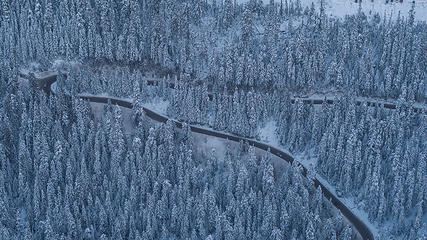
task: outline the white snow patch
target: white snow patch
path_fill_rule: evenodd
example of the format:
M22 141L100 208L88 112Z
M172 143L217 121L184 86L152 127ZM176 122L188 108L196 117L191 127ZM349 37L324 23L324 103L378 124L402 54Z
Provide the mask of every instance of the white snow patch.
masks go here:
M145 103L142 105L147 108L163 115L165 115L167 114L167 110L169 106L169 101L166 101L160 98L155 98L150 101L151 102Z
M373 2L368 0L364 0L361 4L362 10L367 16L372 16L377 13L383 16L392 17L393 19L397 18L399 11L403 17L407 18L410 8L411 10L412 1L406 1L406 0L401 3L398 1L389 2L386 5L385 0L374 0ZM359 5L353 1L349 0L334 0L327 2L326 10L328 14L338 17L344 17L348 15L356 14L358 11ZM415 19L419 21L427 21L427 0L415 1ZM319 6L320 1L316 0L315 4Z
M57 81L55 81L50 87L52 92L55 94L57 93Z
M276 121L272 120L266 122L265 126L259 129L258 130L258 134L261 141L271 144L276 145L278 145L279 141L276 133L277 129L277 126Z
M22 67L19 71L21 73L26 75L30 73L31 72L36 72L40 70L40 64L36 62L32 62L30 63L26 66Z
M35 78L40 79L45 78L52 77L57 75L57 72L55 71L45 71L41 72L38 72L34 74Z
M197 133L191 133L193 134L195 141L194 141L197 147L197 151L203 152L206 153L212 152L217 158L222 160L225 158L226 148L226 142L225 140L214 137L210 137Z
M57 59L52 62L52 67L50 68L54 70L69 71L70 69L74 69L79 67L82 66L82 63L75 61L69 61L61 59Z
M401 3L395 0L392 2L386 3L386 0L363 0L361 4L362 10L367 16L372 16L377 13L381 15L382 18L385 15L389 17L392 16L393 20L397 18L399 11L400 11L402 16L406 18L411 7L412 1L405 0ZM336 17L341 18L345 17L347 15L352 15L358 12L359 5L353 0L325 0L326 8L326 14ZM420 21L427 21L427 0L419 0L415 2L415 20ZM314 3L317 11L320 5L320 0L301 0L301 4L303 8L310 7L312 3ZM239 3L244 3L249 2L249 0L238 0ZM269 4L271 0L263 0L263 4ZM274 0L280 5L281 0ZM293 0L294 5L298 0Z
M319 159L315 157L311 157L311 156L310 152L309 155L305 154L301 154L295 155L294 156L304 167L312 171L315 171L315 168L314 168L317 164L317 160Z

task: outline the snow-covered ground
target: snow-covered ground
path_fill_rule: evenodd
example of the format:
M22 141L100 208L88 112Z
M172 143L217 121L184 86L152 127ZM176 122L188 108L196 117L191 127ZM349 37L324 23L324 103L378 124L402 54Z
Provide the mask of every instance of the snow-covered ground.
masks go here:
M26 65L27 66L22 66L19 71L21 73L25 75L29 74L31 72L39 72L40 70L40 65L39 63L31 62Z
M259 139L263 142L270 143L268 144L278 145L279 141L276 133L277 127L276 121L272 120L269 121L262 127L258 129L258 133Z
M144 104L143 105L143 106L160 114L165 115L167 114L167 110L169 106L169 101L164 101L164 100L160 98L156 98Z
M388 16L392 15L392 18L397 18L399 10L402 16L407 17L408 13L411 8L412 1L403 0L403 2L396 1L390 2L386 4L384 0L374 0L373 2L370 0L363 0L361 6L362 4L362 9L367 16L373 16L375 13L379 13L382 17L385 13ZM326 14L341 18L347 15L351 15L357 13L358 9L358 4L353 0L325 0L326 6ZM419 21L427 21L427 0L416 0L415 3L415 19ZM314 3L317 8L320 4L320 0L301 0L301 4L304 8ZM237 0L241 3L245 3L250 1L249 0ZM264 4L268 4L271 0L263 0ZM280 4L281 0L274 0ZM295 4L296 0L293 1Z
M40 71L36 69L27 68L23 68L21 69L20 69L19 73L23 75L27 76L31 73L33 73L35 78L37 79L46 78L54 76L58 75L57 74L57 72L52 70L44 71Z
M52 77L57 75L57 72L53 71L43 71L45 72L41 72L35 73L35 77L38 78L42 79L43 78L47 78Z
M66 71L70 71L71 69L75 69L80 67L81 65L82 67L82 63L75 61L70 61L61 59L57 59L52 62L52 65L50 69L57 70Z
M64 71L70 71L71 69L75 69L81 66L80 62L64 60L60 59L55 59L57 60L52 61L51 67L47 68L50 69L46 71L45 72L40 63L35 62L31 62L23 66L19 69L19 73L24 74L22 75L27 75L31 72L33 72L34 73L36 78L41 78L57 74L58 69L59 70Z
M57 91L57 82L55 81L51 86L51 90L55 95Z
M212 153L219 159L223 159L225 158L226 150L226 141L224 141L218 138L208 137L204 135L195 133L193 133L194 139L195 139L194 143L197 145L196 151L202 153L207 153L211 152Z
M371 16L378 12L382 17L385 13L387 16L391 16L396 19L400 10L402 16L407 17L410 9L411 9L412 1L405 1L405 0L401 3L397 1L390 2L386 4L384 0L379 1L377 0L373 2L369 0L367 1L362 1L362 9L367 16ZM353 1L349 0L333 0L331 1L326 1L327 5L326 10L328 14L338 17L342 17L353 14L357 13L358 9L358 4ZM419 21L427 21L427 1L424 0L420 1L415 1L415 19ZM316 0L318 4L321 1ZM302 1L306 3L306 0ZM310 0L307 2L311 2Z

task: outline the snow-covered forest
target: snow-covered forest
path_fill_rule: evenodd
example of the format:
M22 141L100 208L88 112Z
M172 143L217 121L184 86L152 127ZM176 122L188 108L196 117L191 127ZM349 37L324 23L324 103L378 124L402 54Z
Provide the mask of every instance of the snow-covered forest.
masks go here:
M9 126L2 120L2 139L6 138L12 143L13 148L1 144L0 206L1 214L0 239L177 239L237 239L260 238L279 239L288 238L327 239L331 236L348 239L354 235L351 229L342 219L340 215L333 216L329 202L323 199L320 189L314 189L311 184L303 179L297 165L275 176L269 154L257 159L253 148L242 143L237 152L227 148L225 159L219 159L209 153L198 156L193 155L194 142L188 127L178 132L171 123L154 127L141 115L136 115L135 134L130 138L123 134L121 109L110 105L104 109L104 121L97 122L91 117L89 104L77 99L70 102L61 95L49 100L43 95L27 99L21 95L4 106L2 116L11 118L15 124ZM31 104L26 108L25 100L30 100ZM7 150L13 151L18 155L8 154Z
M237 148L225 141L225 156L217 156L211 150L200 151L188 124L205 127L237 136L261 140L263 127L273 122L275 142L268 143L306 160L308 169L344 199L379 239L422 239L426 237L427 85L427 24L416 19L417 1L408 12L399 12L394 16L364 13L360 4L356 14L338 18L326 14L326 3L322 0L310 5L297 0L272 1L194 0L25 0L19 1L3 0L0 7L0 239L349 239L360 239L358 232L310 180L304 177L298 164L287 164L279 170L273 167L273 156L269 153L256 154L254 147L242 141ZM80 94L114 97L133 101L130 133L124 132L122 108L106 103L101 113L95 113L89 103L78 98ZM27 80L21 76L46 70L59 71L54 93L39 91L32 74ZM165 109L162 114L185 123L183 129L176 129L173 123L159 124L146 117L142 107L154 106L160 101ZM322 104L313 104L317 99L324 100Z

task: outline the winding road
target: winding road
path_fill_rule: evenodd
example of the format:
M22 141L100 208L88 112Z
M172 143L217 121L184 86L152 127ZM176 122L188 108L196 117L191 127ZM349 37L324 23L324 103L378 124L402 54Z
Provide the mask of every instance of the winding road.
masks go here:
M197 133L229 140L237 142L246 141L251 145L262 150L268 151L272 154L280 158L289 163L298 163L302 168L302 173L304 177L307 177L308 170L300 163L291 156L283 151L270 145L250 139L198 127L190 125L191 131ZM312 179L316 188L320 186L320 187L325 198L329 200L353 225L363 239L370 240L374 240L374 235L364 222L359 218L337 197L329 190L316 178ZM88 96L82 96L81 94L80 98L91 102L100 103L109 103L131 109L134 107L132 102L123 100L106 97ZM38 78L33 75L30 79L37 80L40 88L49 94L51 85L56 81L56 74L46 74L45 77ZM178 128L182 128L183 123L170 119L155 112L147 108L143 108L146 114L146 116L158 122L166 123L169 120L173 121ZM20 74L20 77L29 78L23 74Z
M23 78L36 80L38 83L40 88L46 92L50 92L50 85L54 83L56 80L58 73L54 71L45 71L47 72L36 73L38 74L24 73L20 73L19 76ZM383 107L386 109L394 109L398 108L398 104L395 102L386 102L382 100L376 99L375 100L369 99L359 100L361 99L355 99L355 105L358 106L365 105L371 107ZM314 97L308 98L303 97L299 98L291 98L290 100L291 104L295 104L299 100L305 104L322 105L324 102L328 104L334 104L335 100L334 98L320 97ZM427 107L419 106L412 106L412 108L415 113L419 112L427 115ZM158 86L160 81L155 78L147 78L146 80L148 85L153 86ZM175 88L175 83L171 82L166 84L173 89ZM210 100L214 99L213 98L213 93L208 94ZM63 73L66 78L66 73Z

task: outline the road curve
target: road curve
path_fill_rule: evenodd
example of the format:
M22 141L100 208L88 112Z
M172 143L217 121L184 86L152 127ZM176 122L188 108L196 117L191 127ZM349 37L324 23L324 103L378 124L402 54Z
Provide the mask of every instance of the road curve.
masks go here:
M57 72L51 71L47 71L40 75L42 76L36 76L33 74L20 73L19 76L24 78L37 80L40 88L46 92L50 92L50 85L56 81L57 76ZM397 103L383 102L382 103L375 100L355 100L356 106L360 106L365 104L370 107L383 107L386 109L390 109L394 110L398 107ZM331 98L325 98L291 98L290 100L291 104L295 104L299 99L305 104L322 105L324 102L328 104L334 104L335 100ZM159 86L160 81L154 78L146 78L147 85L154 86ZM419 112L427 115L427 108L411 106L415 113ZM176 83L170 82L167 83L168 87L174 89ZM213 98L213 94L208 92L208 96L211 101ZM63 73L66 78L66 73Z
M229 140L237 142L246 141L251 145L257 148L267 151L289 163L296 162L303 168L302 175L307 178L307 169L290 155L270 145L249 139L211 130L190 125L191 131L197 133ZM316 178L313 179L316 189L319 185L323 194L326 199L330 200L333 205L352 223L363 239L369 240L374 239L373 233L370 230L347 206L334 195ZM132 109L133 105L132 103L128 101L105 97L87 96L80 96L81 99L97 103L109 103L126 108ZM173 121L178 128L182 128L182 123L178 121L167 118L147 108L143 108L146 116L158 122L166 123L169 120Z
M280 158L289 163L298 163L302 168L302 176L307 177L308 170L300 163L287 153L270 145L250 139L212 130L189 125L192 132L203 134L208 136L212 136L237 142L246 141L251 145L262 150L268 151L272 154ZM330 201L353 225L363 239L368 240L374 240L374 235L363 221L359 218L341 201L330 191L315 177L313 180L315 188L320 187L324 197ZM79 95L79 97L84 100L97 103L109 103L130 109L133 109L133 103L129 101L106 97L90 96ZM182 128L183 123L163 116L145 107L143 109L147 116L155 121L165 123L170 119L178 128ZM42 79L39 85L42 89L48 93L50 93L50 87L56 80L56 76L57 75Z

